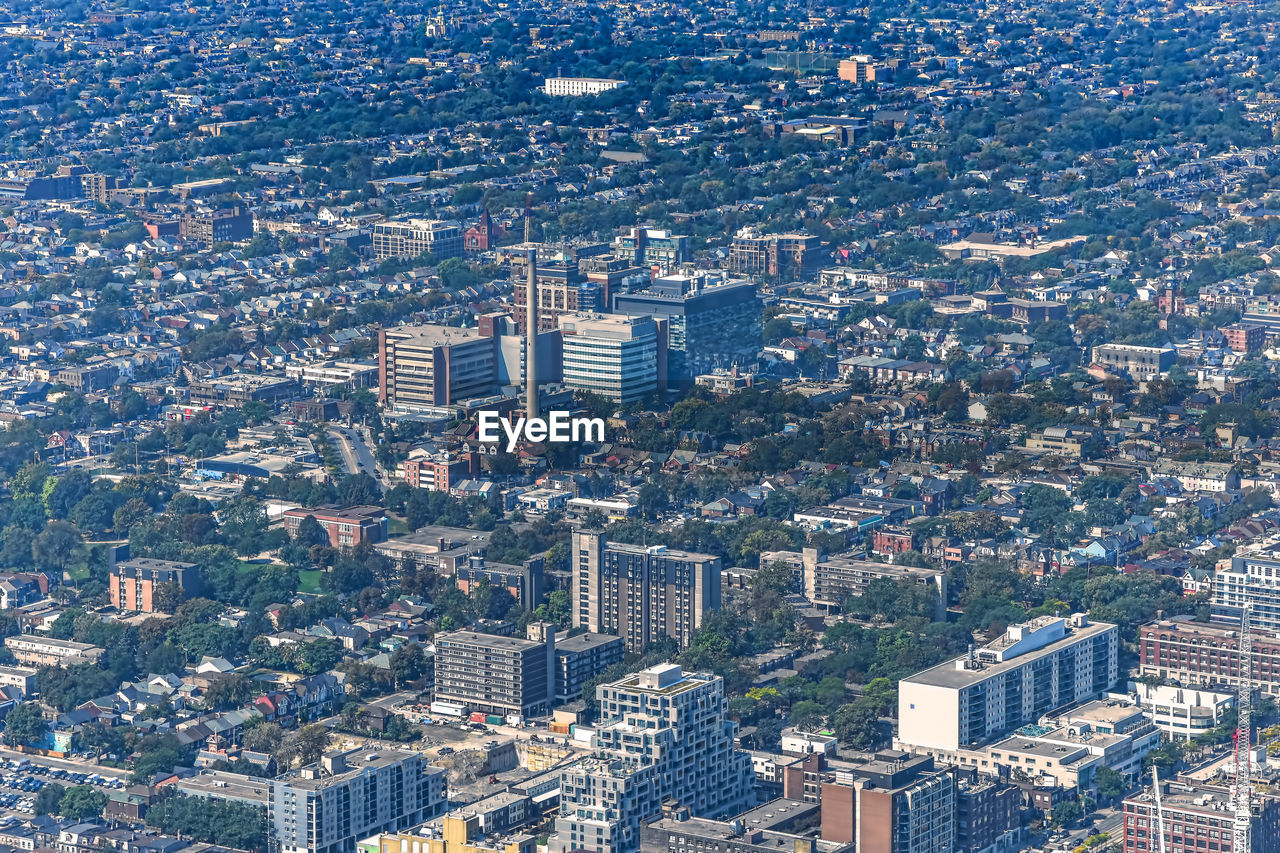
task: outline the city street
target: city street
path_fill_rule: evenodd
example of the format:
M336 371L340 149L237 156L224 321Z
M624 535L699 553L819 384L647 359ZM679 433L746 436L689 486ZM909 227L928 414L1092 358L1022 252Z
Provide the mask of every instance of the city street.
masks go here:
M1121 808L1105 808L1094 811L1095 819L1089 827L1071 832L1066 840L1060 846L1068 849L1072 849L1090 837L1105 833L1109 835L1113 842L1123 843L1123 813Z
M339 426L330 426L328 434L336 440L336 444L343 458L344 466L348 473L366 473L375 478L384 490L390 487L387 480L378 467L372 450L365 438L358 428L347 428Z

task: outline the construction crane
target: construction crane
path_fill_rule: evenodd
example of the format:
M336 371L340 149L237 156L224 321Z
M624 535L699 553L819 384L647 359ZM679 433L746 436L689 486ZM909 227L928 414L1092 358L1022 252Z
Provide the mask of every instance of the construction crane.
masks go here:
M1251 714L1253 683L1252 671L1251 604L1247 602L1243 605L1239 641L1238 723L1234 738L1235 756L1234 778L1232 791L1234 811L1233 853L1246 853L1250 851L1252 819L1251 740Z
M1166 849L1164 835L1164 826L1161 796L1160 782L1158 776L1158 767L1153 764L1152 769L1153 786L1155 806L1155 829L1158 840L1158 853L1166 853Z

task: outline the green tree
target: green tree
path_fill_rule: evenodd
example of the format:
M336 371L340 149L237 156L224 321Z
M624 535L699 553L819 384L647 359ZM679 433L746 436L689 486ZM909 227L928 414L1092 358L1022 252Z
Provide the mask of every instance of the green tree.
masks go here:
M416 642L407 642L395 649L390 658L390 670L396 686L400 686L416 680L422 676L426 666L426 659L422 647Z
M134 751L132 779L135 783L148 782L154 774L168 773L179 767L190 767L194 756L191 750L183 747L177 737L170 732L147 734L137 744Z
M231 672L221 674L210 682L204 698L205 705L210 709L227 710L242 705L252 697L255 691L253 683L244 675L240 673Z
M323 724L309 724L303 726L287 738L303 765L310 764L318 761L328 747L329 739L329 731Z
M264 809L246 804L170 794L153 803L146 814L146 823L168 834L179 835L195 840L241 850L265 851L269 843L266 836L267 822Z
M295 533L295 541L309 547L315 545L328 545L330 540L324 529L313 515L308 514L301 521Z
M41 740L48 731L49 727L40 709L39 705L33 702L22 702L10 710L4 719L4 743L11 746L21 746L35 743Z
M1059 826L1067 826L1081 819L1084 815L1083 806L1076 800L1073 799L1064 801L1055 806L1052 813L1052 818L1054 823Z
M833 725L836 736L843 742L856 749L867 750L874 748L882 740L879 725L879 715L871 703L860 700L840 706L833 718Z
M61 800L65 790L64 785L51 781L47 781L34 798L34 814L39 815L52 815L58 813Z
M1128 787L1122 774L1109 767L1104 766L1099 768L1095 775L1094 781L1099 798L1105 802L1114 802L1123 796Z
M65 521L52 521L32 540L32 554L36 567L42 570L55 572L59 580L65 571L83 557L82 537L75 525Z
M59 805L59 814L64 817L76 820L82 820L101 816L108 799L106 793L93 786L85 785L79 785L68 788L63 795Z
M825 718L825 710L820 703L809 700L803 700L792 705L790 711L790 724L800 730L811 732L817 730L822 724Z

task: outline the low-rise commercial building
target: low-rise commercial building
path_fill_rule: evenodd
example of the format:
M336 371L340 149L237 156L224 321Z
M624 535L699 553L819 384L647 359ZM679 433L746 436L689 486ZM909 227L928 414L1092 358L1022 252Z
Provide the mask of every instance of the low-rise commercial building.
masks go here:
M1191 740L1210 731L1222 723L1236 703L1236 694L1170 685L1159 685L1137 682L1131 686L1136 700L1155 727L1174 740Z
M69 666L87 663L95 663L101 656L104 650L90 644L26 634L21 634L4 638L5 646L19 663L34 667L49 666Z
M1089 702L1053 717L1044 718L1043 724L1023 726L1017 734L988 745L954 751L928 750L930 754L985 776L1002 776L1048 788L1061 788L1084 795L1094 792L1097 772L1105 767L1134 780L1141 774L1143 759L1160 746L1160 733L1140 707L1127 698L1109 698Z

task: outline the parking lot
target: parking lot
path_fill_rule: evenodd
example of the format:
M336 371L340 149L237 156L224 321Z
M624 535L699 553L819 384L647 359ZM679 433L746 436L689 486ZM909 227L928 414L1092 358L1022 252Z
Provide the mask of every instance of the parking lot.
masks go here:
M34 814L34 800L39 791L48 784L55 783L68 787L83 785L92 785L106 790L125 788L125 783L122 779L105 777L97 773L71 770L37 764L24 759L12 760L0 759L0 770L4 771L0 778L0 808L20 814L29 815Z

